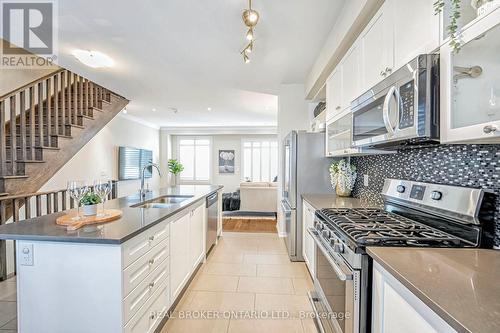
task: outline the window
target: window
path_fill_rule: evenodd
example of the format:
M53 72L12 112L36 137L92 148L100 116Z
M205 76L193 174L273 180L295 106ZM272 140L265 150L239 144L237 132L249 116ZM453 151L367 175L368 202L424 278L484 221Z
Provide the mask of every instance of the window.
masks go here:
M178 158L180 162L184 166L184 170L180 173L180 181L185 183L196 182L210 182L210 167L211 163L210 158L211 142L210 138L186 138L178 137Z
M277 140L252 140L243 140L242 144L243 148L243 180L247 181L247 180L255 182L264 181L268 182L273 181L278 174L278 147Z

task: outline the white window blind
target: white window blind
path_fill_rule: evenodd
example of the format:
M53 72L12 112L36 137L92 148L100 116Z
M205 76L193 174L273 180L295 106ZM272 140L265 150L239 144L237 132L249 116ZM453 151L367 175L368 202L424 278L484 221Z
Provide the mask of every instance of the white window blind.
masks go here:
M208 138L178 138L178 158L180 162L184 167L184 169L180 175L180 180L186 182L208 182L210 179L210 162L211 140Z
M278 147L277 140L253 140L249 139L247 140L243 140L242 144L243 148L243 180L257 182L269 182L274 181L278 174Z

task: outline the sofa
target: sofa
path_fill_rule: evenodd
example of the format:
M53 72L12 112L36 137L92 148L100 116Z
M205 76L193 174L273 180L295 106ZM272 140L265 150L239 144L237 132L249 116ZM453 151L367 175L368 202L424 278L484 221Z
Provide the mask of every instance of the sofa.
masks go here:
M277 182L242 182L240 185L240 211L259 212L277 212Z

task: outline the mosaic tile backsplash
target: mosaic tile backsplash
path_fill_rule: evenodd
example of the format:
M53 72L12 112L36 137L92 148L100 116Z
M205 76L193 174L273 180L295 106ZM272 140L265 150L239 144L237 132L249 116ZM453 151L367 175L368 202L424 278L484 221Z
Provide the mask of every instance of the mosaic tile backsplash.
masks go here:
M495 234L495 247L500 248L500 145L441 145L432 147L402 150L395 154L367 156L351 158L351 162L357 166L358 176L352 195L378 204L382 202L381 192L385 178L392 178L443 184L491 189L496 193ZM364 174L369 175L369 183L366 188L363 183Z

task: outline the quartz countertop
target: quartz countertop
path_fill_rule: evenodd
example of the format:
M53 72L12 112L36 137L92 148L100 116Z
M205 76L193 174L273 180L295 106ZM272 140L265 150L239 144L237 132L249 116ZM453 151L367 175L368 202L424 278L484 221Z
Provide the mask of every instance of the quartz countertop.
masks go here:
M58 217L68 212L61 212L19 222L0 226L0 239L21 240L66 242L89 243L120 244L199 201L222 188L222 186L214 185L181 185L165 188L147 193L144 200L137 194L108 201L104 204L106 209L120 209L123 213L122 217L118 220L111 222L86 226L74 231L68 231L66 227L57 225L55 221ZM164 195L192 195L193 197L167 208L134 208L130 206Z
M458 332L500 332L500 286L499 282L500 270L500 251L481 249L464 249L436 248L432 249L410 248L370 247L367 250L368 254Z
M379 207L362 199L350 197L340 197L333 194L303 194L302 198L310 204L317 210L325 208L348 208Z

